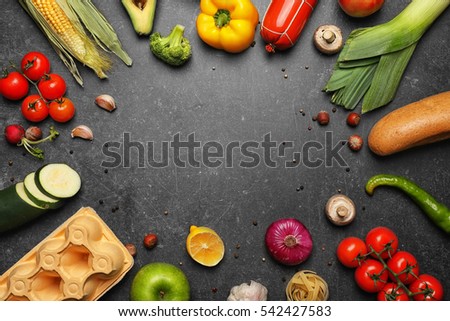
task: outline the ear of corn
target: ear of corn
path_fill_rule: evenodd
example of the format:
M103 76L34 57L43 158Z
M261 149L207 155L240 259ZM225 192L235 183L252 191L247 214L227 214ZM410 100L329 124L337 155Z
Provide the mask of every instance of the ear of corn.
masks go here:
M364 113L385 105L393 100L405 70L419 40L436 19L440 16L450 4L450 0L413 0L400 14L390 21L373 27L357 29L351 32L341 52L335 65L331 76L323 91L332 93L331 102L349 109L354 109L362 98L362 112Z
M45 35L55 50L74 77L79 84L83 86L83 80L79 72L76 64L74 58L95 71L99 78L107 78L105 73L111 66L111 61L104 53L99 50L100 48L85 32L76 12L69 4L67 0L18 0L21 5L25 10L34 20ZM93 20L99 17L92 17ZM89 19L85 15L85 20Z

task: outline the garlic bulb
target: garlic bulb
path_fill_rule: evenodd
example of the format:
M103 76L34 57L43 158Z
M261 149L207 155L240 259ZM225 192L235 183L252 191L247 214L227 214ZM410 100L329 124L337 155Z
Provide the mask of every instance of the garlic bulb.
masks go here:
M267 295L268 291L266 287L259 283L251 280L250 284L246 283L242 283L241 285L234 286L230 291L230 295L228 296L227 301L267 301Z

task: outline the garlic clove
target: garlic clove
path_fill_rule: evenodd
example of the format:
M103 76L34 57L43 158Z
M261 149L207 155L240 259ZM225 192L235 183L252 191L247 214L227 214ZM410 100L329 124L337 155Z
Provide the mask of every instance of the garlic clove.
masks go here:
M95 102L99 107L108 111L111 112L116 109L116 106L115 101L113 97L107 94L103 94L96 97Z
M93 140L93 133L91 129L85 125L80 125L71 130L71 137L74 138L78 137L86 140Z

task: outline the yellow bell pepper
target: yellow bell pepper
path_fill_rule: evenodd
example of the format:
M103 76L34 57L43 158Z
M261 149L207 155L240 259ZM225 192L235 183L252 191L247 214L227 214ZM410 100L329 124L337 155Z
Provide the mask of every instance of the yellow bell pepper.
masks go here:
M200 0L200 13L197 18L196 24L199 37L207 44L215 48L224 50L231 53L236 53L241 52L250 47L253 42L257 25L259 21L259 15L257 9L250 0Z

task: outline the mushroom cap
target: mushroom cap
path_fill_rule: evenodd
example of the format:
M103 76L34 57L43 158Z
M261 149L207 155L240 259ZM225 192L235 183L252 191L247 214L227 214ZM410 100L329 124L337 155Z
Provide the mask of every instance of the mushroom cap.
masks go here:
M313 38L314 43L317 49L321 52L325 54L334 54L338 52L342 49L343 45L343 38L342 33L340 28L334 25L321 25L315 30Z
M356 208L354 202L350 198L345 195L341 194L336 194L331 197L327 202L325 208L325 212L327 217L333 224L341 226L350 224L354 219L356 215Z

